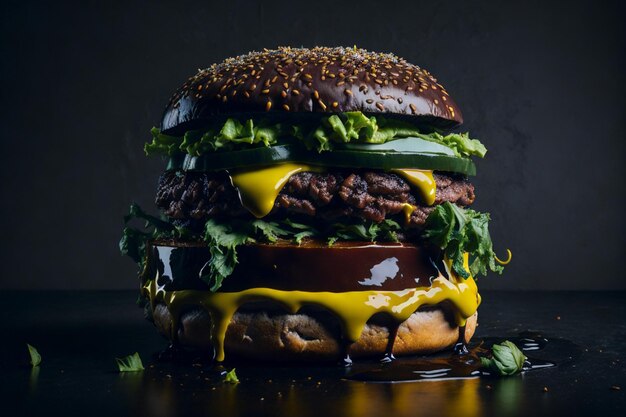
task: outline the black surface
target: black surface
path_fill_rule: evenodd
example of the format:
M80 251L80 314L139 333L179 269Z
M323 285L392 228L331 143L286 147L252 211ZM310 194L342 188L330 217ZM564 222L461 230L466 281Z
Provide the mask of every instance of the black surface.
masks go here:
M117 245L124 215L133 200L152 211L157 179L166 164L157 158L145 158L142 148L152 126L158 125L169 96L194 72L230 56L272 46L354 45L375 51L391 51L432 72L454 98L464 115L464 126L490 149L485 160L477 161L476 209L492 212L494 243L499 254L510 246L515 260L507 269L508 279L484 280L483 289L626 289L623 277L625 181L626 38L623 23L626 2L619 0L526 1L406 0L392 3L375 0L186 1L25 1L0 2L0 226L5 244L0 252L0 289L132 289L135 265L118 256Z
M581 355L574 362L555 357L560 364L556 367L507 378L388 384L371 384L341 380L341 369L327 366L298 366L238 365L237 371L241 384L229 385L204 380L212 377L209 370L198 366L161 364L137 374L120 374L115 371L114 358L138 351L147 366L151 363L151 355L167 346L151 325L143 320L141 311L134 306L135 292L3 292L0 307L0 327L2 331L0 394L2 398L2 415L159 416L190 415L381 416L449 415L454 416L620 415L626 407L626 292L517 292L484 292L477 337L495 336L503 339L528 329L542 332L549 338L569 339L580 347ZM44 359L37 372L27 366L26 342L38 348Z

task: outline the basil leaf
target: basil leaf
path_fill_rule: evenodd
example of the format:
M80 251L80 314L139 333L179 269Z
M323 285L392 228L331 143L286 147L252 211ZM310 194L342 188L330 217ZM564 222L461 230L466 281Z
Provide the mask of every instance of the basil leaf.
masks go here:
M141 359L137 351L133 354L122 358L115 358L116 363L120 372L132 372L143 371L144 369Z
M481 363L483 367L487 368L501 376L507 376L516 374L522 371L524 363L527 358L515 344L507 340L500 344L496 344L492 346L492 352L493 356L491 359L485 358L481 358Z

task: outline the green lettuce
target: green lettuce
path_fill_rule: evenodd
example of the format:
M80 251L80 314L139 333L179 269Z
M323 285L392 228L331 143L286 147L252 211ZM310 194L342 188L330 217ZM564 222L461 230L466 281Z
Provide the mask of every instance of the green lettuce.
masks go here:
M187 131L182 137L164 135L157 127L151 130L153 138L151 142L145 144L144 148L146 155L162 155L171 156L177 153L184 153L194 156L199 156L205 153L234 150L252 146L272 146L280 143L281 139L290 140L300 140L308 149L320 152L331 151L336 144L351 143L381 144L398 138L417 137L446 146L453 150L457 157L466 157L473 156L484 157L486 149L478 140L469 138L467 133L452 133L445 136L437 132L423 133L411 123L395 119L389 119L379 116L367 116L360 111L335 114L322 118L317 122L303 121L299 123L273 123L266 120L248 119L242 122L231 118L202 130Z
M488 213L482 213L469 209L463 209L450 202L445 202L436 207L427 218L422 235L425 240L441 249L448 259L452 260L452 269L463 278L467 278L471 275L475 277L479 274L486 275L488 270L501 274L503 270L502 266L497 264L492 242L488 228L490 217ZM469 272L464 268L463 254L469 252Z

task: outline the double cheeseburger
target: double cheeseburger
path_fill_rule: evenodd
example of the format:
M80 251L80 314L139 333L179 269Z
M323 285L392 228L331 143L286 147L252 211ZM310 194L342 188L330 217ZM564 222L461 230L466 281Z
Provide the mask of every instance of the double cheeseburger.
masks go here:
M466 134L445 133L462 122L461 112L445 88L429 72L394 55L353 48L284 48L233 57L202 70L186 81L170 99L159 128L152 128L152 141L145 145L146 154L166 156L167 166L158 183L156 203L163 216L152 216L132 204L120 248L140 265L141 301L155 327L176 346L213 351L217 361L223 361L226 355L269 360L328 360L378 356L391 360L394 356L433 352L456 346L460 351L475 332L480 297L473 277L489 270L500 273L503 268L494 253L488 230L489 215L469 209L475 198L474 187L467 178L475 174L474 156L483 158L486 148ZM134 217L146 222L139 228L133 227Z

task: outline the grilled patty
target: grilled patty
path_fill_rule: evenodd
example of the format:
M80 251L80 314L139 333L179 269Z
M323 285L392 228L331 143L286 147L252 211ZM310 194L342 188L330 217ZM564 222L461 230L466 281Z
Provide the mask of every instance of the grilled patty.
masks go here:
M356 172L337 170L323 173L300 172L292 176L277 197L270 217L276 218L294 215L311 216L321 220L334 220L342 218L360 218L377 222L402 214L402 205L407 202L415 207L407 227L418 227L422 225L433 208L422 203L417 190L412 187L401 177L392 173L365 170ZM168 171L160 177L155 203L171 219L180 224L202 224L211 217L227 218L252 216L241 204L237 190L233 187L227 172L178 172ZM463 206L471 205L475 198L473 185L464 177L435 172L434 177L437 185L435 205L448 201Z

